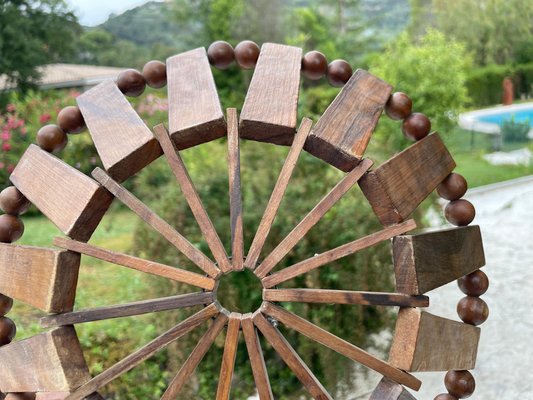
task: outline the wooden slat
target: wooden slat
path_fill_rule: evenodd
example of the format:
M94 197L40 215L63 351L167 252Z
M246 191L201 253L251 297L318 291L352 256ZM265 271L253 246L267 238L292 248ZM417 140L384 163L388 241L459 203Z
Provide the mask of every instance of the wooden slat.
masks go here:
M332 334L302 318L270 303L264 302L260 311L272 317L278 321L311 339L377 372L409 387L415 390L420 388L422 382L415 377L394 367L388 363L373 356L367 352Z
M426 296L413 296L401 293L388 293L357 291L334 290L318 289L263 289L263 300L275 302L295 302L314 303L337 304L351 304L381 306L425 307L429 307L429 298Z
M304 237L307 233L350 189L372 165L372 161L365 159L351 171L325 196L320 201L302 220L282 241L265 259L255 271L255 274L260 278L264 278L277 264L284 256L288 254L298 241Z
M372 393L369 400L416 400L403 386L388 378L384 377L379 383Z
M414 235L396 236L393 241L393 252L396 281L396 288L398 292L410 294L422 294L446 284L474 271L485 265L485 260L481 233L478 226L467 226Z
M169 108L169 129L173 140L180 150L187 148L225 136L226 132L226 126L215 83L208 60L206 51L203 47L173 56L167 59L167 85Z
M305 117L302 121L279 175L276 183L252 243L245 262L245 266L250 269L254 269L271 228L273 222L277 214L281 202L290 180L291 176L310 130L312 125L312 121Z
M118 181L123 181L136 173L161 155L161 150L159 144L150 130L136 112L131 105L112 80L106 80L77 97L77 102L104 167L112 177Z
M99 389L121 375L132 369L172 342L183 336L204 322L218 314L218 308L213 303L205 308L183 321L133 353L128 356L80 387L65 399L68 400L80 400Z
M297 377L314 399L321 400L333 400L331 396L314 375L308 367L278 329L271 325L260 312L256 312L253 319L254 323L262 333L278 354Z
M346 172L350 170L360 162L375 127L392 90L390 85L365 71L358 69L352 76L318 121L306 142L305 149L317 157Z
M378 218L383 225L388 225L400 222L407 218L419 205L455 167L455 163L447 149L437 133L433 133L422 139L387 161L374 170L366 174L358 183Z
M213 290L216 283L214 279L202 275L178 268L125 254L120 253L105 249L85 243L60 237L56 237L53 242L56 246L93 257L104 261L123 266L139 271L184 283L208 290Z
M178 232L165 221L151 210L130 192L111 178L101 168L96 168L92 173L93 177L103 185L107 189L119 200L129 208L173 245L202 270L212 277L218 276L220 271L207 256L206 256Z
M79 386L88 381L90 377L76 333L73 327L61 327L5 346L0 348L0 391L4 393L13 392L62 391L68 391Z
M478 327L439 317L415 308L402 308L399 313L389 359L391 364L406 371L433 371L466 370L475 368L480 331Z
M202 337L181 368L166 390L160 400L168 400L175 399L178 394L186 383L189 381L191 376L221 331L228 320L228 316L222 313L220 313L204 335Z
M314 256L298 263L283 269L271 275L265 277L262 281L264 287L269 288L283 282L332 262L339 259L355 253L361 250L375 245L383 241L416 228L416 224L414 220L409 220L402 223L388 227L382 230L351 242L347 243L336 248Z
M229 271L231 267L227 254L214 226L207 213L186 168L177 148L170 138L164 125L161 124L154 127L154 132L162 148L168 163L181 188L183 194L217 263L220 268L223 272Z
M241 321L242 328L254 379L258 394L260 400L272 400L274 399L271 388L266 366L259 339L253 321L252 313L247 313L242 316Z
M87 241L95 230L104 214L107 210L112 200L112 196L92 179L35 145L31 144L21 158L9 179L26 197L62 231L67 235L78 240Z
M155 299L146 300L115 305L82 310L43 317L40 321L42 327L46 328L69 325L122 317L133 316L162 311L170 310L198 305L206 305L214 302L213 292L197 292L195 293L185 294Z
M287 141L289 145L294 135L297 121L297 110L300 80L302 49L290 46L270 43L262 44L260 55L245 99L240 118L241 137L261 141L265 139L269 141Z
M217 391L216 400L229 400L229 398L234 370L235 362L237 351L240 327L241 319L241 314L237 313L230 313L226 337L225 341L223 358L220 373Z

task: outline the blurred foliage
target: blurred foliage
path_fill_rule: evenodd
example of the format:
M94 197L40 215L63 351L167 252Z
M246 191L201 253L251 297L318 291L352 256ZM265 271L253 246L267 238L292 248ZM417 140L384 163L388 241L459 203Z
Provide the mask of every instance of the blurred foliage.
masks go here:
M512 114L510 120L504 120L501 125L501 131L504 141L511 142L528 142L528 135L530 128L530 120L522 121L516 121Z

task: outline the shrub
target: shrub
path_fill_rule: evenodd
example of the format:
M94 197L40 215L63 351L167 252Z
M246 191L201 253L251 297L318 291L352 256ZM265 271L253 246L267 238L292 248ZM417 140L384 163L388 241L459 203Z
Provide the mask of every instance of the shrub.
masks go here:
M501 125L501 130L504 141L509 142L524 142L528 141L528 135L530 128L530 124L529 120L527 120L522 122L514 120L516 119L512 115L511 119L503 121Z

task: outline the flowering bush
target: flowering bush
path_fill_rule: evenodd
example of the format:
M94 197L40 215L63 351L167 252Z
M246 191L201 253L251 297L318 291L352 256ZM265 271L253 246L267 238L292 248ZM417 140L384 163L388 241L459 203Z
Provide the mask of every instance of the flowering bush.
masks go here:
M9 103L4 111L0 113L0 137L1 141L0 154L0 176L1 182L7 183L9 176L14 169L16 164L22 153L26 148L30 140L28 134L28 130L25 119L19 116L17 109L15 104ZM8 186L6 184L1 187Z

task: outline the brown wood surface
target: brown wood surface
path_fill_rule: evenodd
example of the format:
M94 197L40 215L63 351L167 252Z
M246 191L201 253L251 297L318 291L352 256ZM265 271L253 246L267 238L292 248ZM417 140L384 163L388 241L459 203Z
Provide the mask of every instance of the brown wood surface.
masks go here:
M35 400L63 400L71 393L67 392L39 392L35 394ZM98 393L93 393L84 398L86 399L84 400L104 400L104 398Z
M215 83L205 48L198 48L167 58L167 85L169 108L169 129L171 137L180 150L216 139L226 135L226 126Z
M112 196L92 179L54 156L35 145L31 144L20 159L10 178L14 185L44 214L62 231L67 235L78 240L87 241L95 230L104 214L107 210L112 200Z
M297 377L314 399L321 400L332 400L332 397L314 375L294 349L285 338L260 312L255 312L253 319L254 323L283 360Z
M112 251L95 246L89 244L60 237L56 237L53 242L56 246L93 257L104 261L123 266L139 271L195 286L208 290L213 290L216 283L214 279L202 275L178 268L125 254Z
M379 383L373 391L369 400L416 400L403 386L392 380L388 378L384 377Z
M72 310L75 298L80 258L78 254L67 251L61 251L44 248L1 243L0 248L0 293L38 308L46 312L63 312Z
M262 279L263 287L269 288L325 265L369 247L416 228L416 224L414 220L408 220L399 224L390 226L382 230L345 244L336 248L314 256L279 271Z
M241 319L241 313L230 313L226 336L223 356L218 385L216 397L216 400L229 400L230 393L237 351L240 327Z
M311 339L377 372L411 388L417 391L421 386L421 382L415 377L394 367L388 363L373 356L367 352L334 335L304 319L268 302L264 302L260 311L272 317L278 321Z
M269 200L250 248L245 262L245 266L250 269L254 269L259 258L261 252L269 233L290 180L291 176L310 130L312 125L312 119L304 118L301 123L279 175Z
M407 371L433 371L468 370L475 368L480 331L478 327L439 317L415 308L400 308L389 358L390 364Z
M161 124L154 127L154 132L162 148L168 163L195 218L206 241L218 265L223 272L231 271L231 265L226 252L213 224L208 215L205 209L198 193L191 179L184 163L175 145L171 140L165 127Z
M99 389L108 383L135 367L172 342L176 340L197 327L204 322L215 316L219 313L216 305L211 304L180 323L114 365L89 381L80 387L66 398L68 400L80 400Z
M358 69L351 77L318 121L310 134L305 146L306 150L317 157L346 172L350 170L360 162L376 125L392 90L390 85L365 71Z
M378 218L383 225L388 225L400 222L407 218L419 205L455 167L455 163L447 149L437 133L433 133L412 145L387 161L374 170L366 174L358 183Z
M93 177L103 185L107 189L119 200L129 208L179 250L190 260L202 270L212 277L218 276L220 271L209 258L199 250L165 221L151 210L130 192L111 178L101 168L96 168L92 173Z
M42 333L20 341L9 344L0 348L0 391L4 393L13 392L62 391L68 391L82 385L91 378L75 331L73 327L61 327L48 332Z
M396 281L396 288L398 292L410 294L422 294L451 282L480 268L485 265L485 260L482 240L479 226L466 226L425 233L395 237L393 241L393 253Z
M241 137L261 141L265 139L290 143L294 135L297 121L297 111L300 81L300 76L302 49L290 46L271 43L264 43L262 47L245 100L240 117Z
M159 144L151 132L116 85L112 80L106 80L80 95L76 100L104 167L111 176L118 181L123 181L136 173L162 154Z
M247 313L242 316L241 321L242 328L254 379L258 394L260 400L272 400L274 399L271 388L267 370L260 343L253 321L252 313Z

